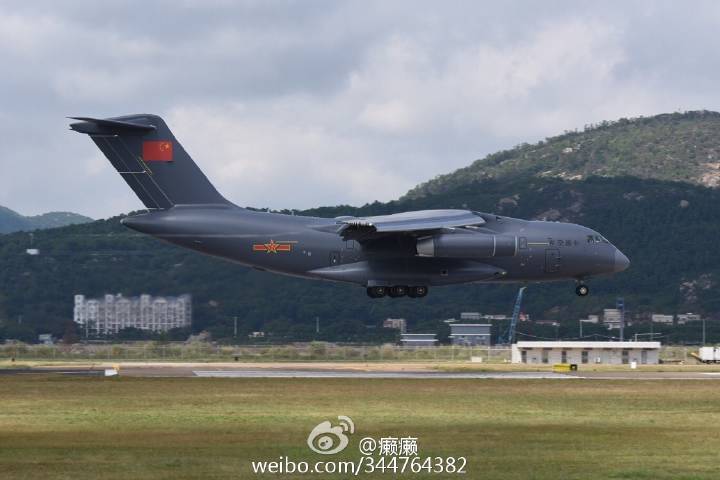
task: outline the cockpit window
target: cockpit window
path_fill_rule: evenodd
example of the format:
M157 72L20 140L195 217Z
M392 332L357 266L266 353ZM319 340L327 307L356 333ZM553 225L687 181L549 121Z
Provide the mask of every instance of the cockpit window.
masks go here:
M610 243L608 240L601 236L597 235L587 235L587 243L589 244L593 244L604 243L608 244Z

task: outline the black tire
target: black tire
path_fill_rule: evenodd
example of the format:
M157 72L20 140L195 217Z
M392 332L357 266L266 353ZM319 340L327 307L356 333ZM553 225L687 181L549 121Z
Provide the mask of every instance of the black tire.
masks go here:
M588 295L590 291L588 286L584 284L581 284L577 286L575 291L578 296L584 297Z
M412 298L420 298L425 297L428 293L428 288L425 286L414 286L409 288L408 292L408 296Z
M368 287L366 291L367 291L367 295L372 298L382 298L386 296L388 292L388 291L387 287L383 286L375 286L371 287Z
M397 298L402 297L408 295L408 290L410 289L406 286L402 285L397 285L389 288L388 295L393 298Z

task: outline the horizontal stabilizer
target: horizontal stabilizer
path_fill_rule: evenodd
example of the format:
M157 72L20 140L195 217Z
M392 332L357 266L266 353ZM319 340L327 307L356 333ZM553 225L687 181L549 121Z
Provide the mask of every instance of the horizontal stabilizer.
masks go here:
M70 124L70 128L75 131L88 134L102 134L125 133L136 132L142 134L154 131L157 128L153 125L150 125L110 119L98 119L87 117L67 117L82 122Z

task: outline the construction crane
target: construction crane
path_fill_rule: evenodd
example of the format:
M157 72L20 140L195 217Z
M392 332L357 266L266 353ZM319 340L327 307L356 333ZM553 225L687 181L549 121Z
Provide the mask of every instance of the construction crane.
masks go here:
M505 332L501 332L498 336L497 345L508 345L512 343L514 339L515 335L516 328L519 316L524 292L527 287L524 286L519 289L516 299L510 324Z

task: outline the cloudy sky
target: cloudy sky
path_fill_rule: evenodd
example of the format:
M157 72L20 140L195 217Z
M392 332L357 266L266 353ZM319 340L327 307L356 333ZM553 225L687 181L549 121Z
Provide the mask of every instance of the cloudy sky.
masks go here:
M417 183L467 164L491 152L606 119L692 109L720 110L720 2L613 2L347 1L122 1L0 1L0 204L28 214L64 209L100 218L143 207L88 138L67 130L66 115L111 116L132 113L156 113L164 116L181 142L224 195L241 206L295 208L396 199Z

